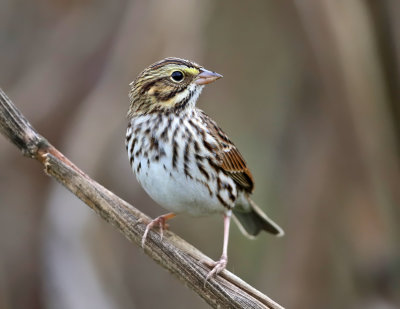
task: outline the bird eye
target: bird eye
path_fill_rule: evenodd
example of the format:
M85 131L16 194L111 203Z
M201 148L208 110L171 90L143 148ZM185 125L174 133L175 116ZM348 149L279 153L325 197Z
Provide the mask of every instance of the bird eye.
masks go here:
M180 71L174 71L173 73L172 71L171 77L173 81L177 82L181 82L183 80L184 76L184 74Z

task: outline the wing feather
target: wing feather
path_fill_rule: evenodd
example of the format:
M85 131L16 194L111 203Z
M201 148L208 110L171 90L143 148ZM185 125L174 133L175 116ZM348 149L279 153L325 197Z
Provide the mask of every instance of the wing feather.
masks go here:
M235 145L231 142L227 136L218 126L214 121L203 112L201 112L201 117L212 135L215 139L218 145L219 146L215 149L218 160L218 164L227 174L231 176L234 181L243 189L248 192L252 192L254 188L254 183L252 175L244 159Z

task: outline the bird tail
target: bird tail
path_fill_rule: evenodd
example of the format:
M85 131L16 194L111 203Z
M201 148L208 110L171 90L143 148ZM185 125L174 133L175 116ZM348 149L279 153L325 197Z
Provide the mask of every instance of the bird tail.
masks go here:
M248 204L245 208L241 205L236 205L233 209L233 217L235 221L242 233L246 236L250 238L254 238L262 229L270 233L279 237L283 236L284 232L281 227L268 217L248 196L247 198Z

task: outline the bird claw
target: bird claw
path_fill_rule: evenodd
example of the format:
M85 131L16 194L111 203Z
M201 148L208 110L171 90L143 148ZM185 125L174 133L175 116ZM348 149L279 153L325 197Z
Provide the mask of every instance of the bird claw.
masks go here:
M145 243L148 233L153 227L157 225L159 226L159 230L161 241L162 241L164 233L164 229L167 229L168 227L168 226L165 221L166 221L165 217L163 216L159 216L148 223L146 227L145 231L142 238L142 242L141 243L143 249L145 244ZM142 221L144 220L140 219L138 220Z
M219 261L210 263L208 261L206 264L211 267L212 267L212 270L207 274L204 285L205 286L208 280L218 274L223 270L226 268L227 262L228 261L227 256L222 255Z

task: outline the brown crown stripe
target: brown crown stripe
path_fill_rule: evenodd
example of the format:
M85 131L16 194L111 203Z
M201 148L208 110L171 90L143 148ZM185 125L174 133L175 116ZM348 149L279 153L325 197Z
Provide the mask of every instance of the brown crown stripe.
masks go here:
M183 59L173 58L167 58L153 64L148 68L153 69L157 69L164 66L172 64L180 65L184 65L188 67L195 68L201 68L201 66L199 66L193 63Z

